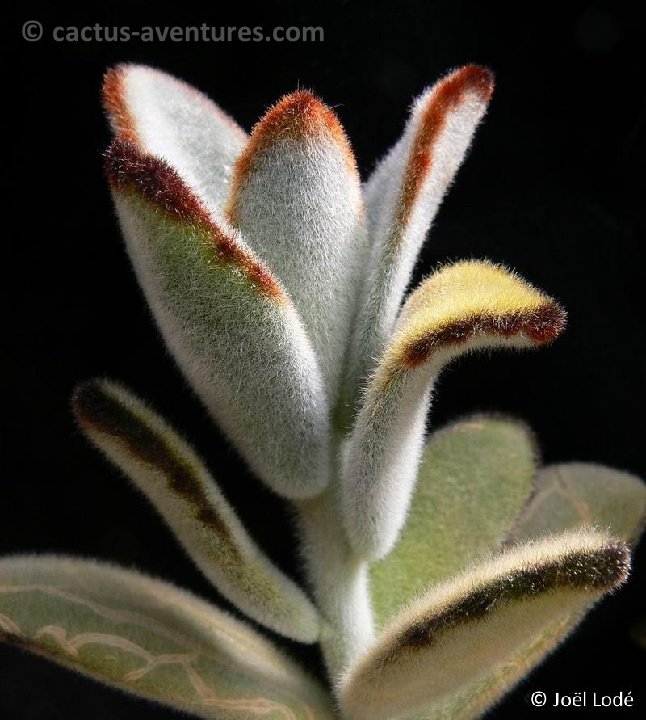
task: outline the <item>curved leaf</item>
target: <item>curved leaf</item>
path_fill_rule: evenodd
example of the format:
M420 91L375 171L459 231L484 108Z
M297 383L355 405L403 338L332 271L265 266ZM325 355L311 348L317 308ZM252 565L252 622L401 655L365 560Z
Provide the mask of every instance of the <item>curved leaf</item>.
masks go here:
M391 333L419 251L446 191L463 161L476 128L483 116L493 91L493 75L488 69L474 65L467 65L447 75L420 96L415 102L402 137L379 164L365 186L369 228L370 252L358 319L351 349L346 388L346 397L351 408L357 408L360 389L367 380Z
M427 411L434 382L444 365L461 354L482 348L531 348L545 344L559 335L565 325L565 313L556 302L507 270L488 262L467 261L442 268L419 286L405 304L395 332L385 351L371 380L345 452L343 471L343 501L344 521L352 546L363 558L376 559L384 556L392 547L403 524L416 477L423 444Z
M192 449L158 416L143 403L119 385L105 380L94 380L77 387L74 399L75 414L86 436L117 465L152 502L197 566L224 596L247 615L277 632L302 642L315 642L319 636L320 622L318 612L299 587L272 564L251 539L214 480Z
M177 171L194 193L198 195L210 210L221 213L228 193L235 160L247 142L247 136L237 124L206 96L189 85L157 69L136 64L122 64L108 71L104 79L103 102L116 136L136 146L140 152L161 158Z

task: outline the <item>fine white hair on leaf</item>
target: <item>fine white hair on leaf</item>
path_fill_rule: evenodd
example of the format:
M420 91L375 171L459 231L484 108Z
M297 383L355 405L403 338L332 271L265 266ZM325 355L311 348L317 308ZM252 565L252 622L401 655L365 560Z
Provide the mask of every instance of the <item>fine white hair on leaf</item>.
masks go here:
M430 590L394 619L372 646L351 667L341 682L339 693L341 707L348 720L387 720L433 710L434 705L458 689L487 675L491 668L514 656L543 631L550 633L552 642L543 647L541 653L547 653L563 636L554 635L554 624L565 615L578 615L605 594L624 582L629 570L630 552L623 542L602 532L586 530L565 533L532 543L520 544Z
M258 622L292 639L304 642L315 642L319 637L320 619L317 611L301 589L272 564L251 539L213 478L190 446L171 428L142 402L118 384L105 380L91 380L77 387L74 399L74 411L80 426L86 435L150 500L196 565L223 595L239 609Z
M143 65L123 64L110 69L104 78L103 101L116 136L133 144L142 152L151 154L162 159L172 166L211 211L221 213L228 193L236 157L240 154L247 140L246 133L210 99L196 89L164 72Z
M270 271L258 260L239 233L210 214L198 197L191 192L176 171L158 158L140 153L132 144L116 139L106 154L106 171L111 185L127 249L142 288L167 345L198 396L259 477L278 493L289 498L311 497L322 491L329 481L329 408L320 369L310 342L290 298Z
M428 587L449 577L498 551L533 492L537 458L535 440L527 427L519 421L499 416L475 415L452 423L434 432L426 443L404 527L394 547L384 558L370 566L370 591L376 622L380 628L407 603Z
M334 405L355 311L360 270L364 263L365 241L364 213L359 175L350 145L335 113L309 91L301 90L286 96L270 109L254 128L248 144L237 161L227 211L228 218L234 227L238 228L261 259L275 274L290 295L309 335L320 363L327 386L330 404Z
M35 653L126 692L202 718L214 720L236 720L266 717L332 720L335 716L325 690L277 647L251 627L214 606L169 583L105 563L50 555L35 556L21 555L0 559L0 639Z
M426 417L434 381L444 365L459 354L483 348L529 348L552 340L564 329L565 313L553 300L504 268L482 261L468 261L444 267L421 284L409 298L402 311L397 326L370 382L354 427L345 447L342 482L344 523L351 543L357 553L367 559L379 559L391 549L404 522L415 481L423 445Z
M421 95L415 102L402 137L379 164L365 185L365 192L369 234L369 257L360 304L359 315L354 331L343 397L349 410L356 410L360 389L370 374L392 330L418 254L443 198L465 156L476 128L485 112L493 90L493 75L488 69L473 65L467 65L450 73Z

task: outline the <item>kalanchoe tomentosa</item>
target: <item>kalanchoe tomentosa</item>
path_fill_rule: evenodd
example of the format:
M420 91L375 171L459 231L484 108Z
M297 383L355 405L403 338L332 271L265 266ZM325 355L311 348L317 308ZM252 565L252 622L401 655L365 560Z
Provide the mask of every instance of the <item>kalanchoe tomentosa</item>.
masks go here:
M533 348L554 340L565 327L565 313L556 302L505 268L482 260L442 266L402 302L418 251L489 102L494 83L488 69L468 65L444 77L415 102L403 135L362 187L347 138L335 114L310 92L300 90L278 101L248 136L201 93L154 69L126 64L107 73L103 100L116 136L106 155L106 170L130 259L167 346L196 394L257 476L294 507L310 587L302 589L272 563L250 537L213 478L188 444L143 402L115 381L93 380L78 386L73 407L83 432L150 499L191 558L222 595L258 624L301 643L320 643L329 675L329 690L300 668L259 631L168 583L102 563L63 557L21 556L0 560L0 634L6 639L132 693L213 719L288 718L367 720L474 718L484 712L568 634L595 601L624 582L646 510L645 486L628 474L581 462L537 469L533 439L523 424L499 417L474 416L425 437L426 418L435 379L445 364L460 354L482 348Z

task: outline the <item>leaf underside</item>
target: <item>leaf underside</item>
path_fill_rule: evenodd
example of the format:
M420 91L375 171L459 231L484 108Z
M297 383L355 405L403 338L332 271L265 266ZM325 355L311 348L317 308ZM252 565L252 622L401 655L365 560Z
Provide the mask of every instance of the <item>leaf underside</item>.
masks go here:
M0 638L128 692L206 718L221 720L251 720L262 716L290 720L330 720L334 717L324 690L264 638L249 627L186 592L134 572L94 562L48 556L36 557L21 556L0 560Z

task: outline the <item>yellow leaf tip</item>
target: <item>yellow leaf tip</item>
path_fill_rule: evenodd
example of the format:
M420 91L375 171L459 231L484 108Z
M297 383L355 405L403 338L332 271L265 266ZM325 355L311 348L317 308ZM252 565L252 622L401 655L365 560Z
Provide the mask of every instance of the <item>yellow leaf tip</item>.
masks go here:
M478 336L498 337L502 340L522 336L530 345L539 346L555 340L566 327L566 313L558 303L505 268L483 261L468 261L443 268L433 275L412 294L402 316L410 319L410 323L405 323L397 343L396 362L405 367L415 367L425 362L434 351L466 343Z

